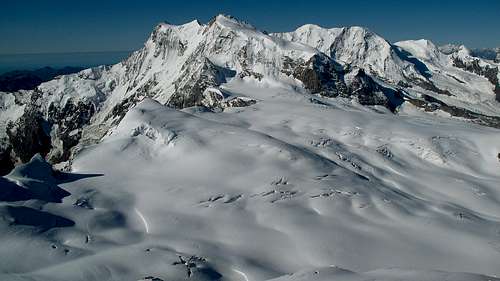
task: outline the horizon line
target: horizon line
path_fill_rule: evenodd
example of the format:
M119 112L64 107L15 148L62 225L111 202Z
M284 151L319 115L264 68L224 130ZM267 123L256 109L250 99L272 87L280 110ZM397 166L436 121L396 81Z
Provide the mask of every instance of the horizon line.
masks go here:
M52 52L33 52L13 53L0 53L0 56L25 55L40 55L61 54L87 54L104 53L108 53L129 52L133 52L137 50L138 49L135 50L124 50L104 51L72 51Z

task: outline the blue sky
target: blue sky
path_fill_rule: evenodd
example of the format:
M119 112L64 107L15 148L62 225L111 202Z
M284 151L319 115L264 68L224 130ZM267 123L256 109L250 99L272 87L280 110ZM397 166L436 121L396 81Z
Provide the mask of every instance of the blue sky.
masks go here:
M438 44L443 44L448 42L465 44L471 47L489 47L500 46L500 0L477 0L473 1L457 0L444 0L398 1L394 0L324 1L275 1L267 0L243 1L230 0L206 1L102 0L51 0L1 0L0 15L0 54L25 53L111 51L137 49L142 45L156 23L166 21L176 24L196 19L206 22L215 15L221 13L229 14L246 21L261 29L271 32L292 30L305 23L313 23L328 27L356 25L366 26L392 42L400 40L427 38Z

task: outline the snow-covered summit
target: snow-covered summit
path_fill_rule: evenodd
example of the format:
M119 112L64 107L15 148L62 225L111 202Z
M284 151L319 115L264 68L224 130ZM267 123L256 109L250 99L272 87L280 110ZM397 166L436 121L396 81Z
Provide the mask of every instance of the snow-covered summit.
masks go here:
M414 40L402 41L395 43L395 45L404 49L417 58L419 58L427 61L431 61L438 62L440 59L441 53L436 45L432 42L428 40L424 39Z
M343 64L352 65L364 68L369 73L378 77L386 79L395 83L406 80L406 77L422 77L411 63L406 62L399 57L397 52L389 42L380 36L366 28L357 26L340 28L324 28L314 25L305 25L292 32L274 34L275 36L289 40L303 43L314 47L318 49Z

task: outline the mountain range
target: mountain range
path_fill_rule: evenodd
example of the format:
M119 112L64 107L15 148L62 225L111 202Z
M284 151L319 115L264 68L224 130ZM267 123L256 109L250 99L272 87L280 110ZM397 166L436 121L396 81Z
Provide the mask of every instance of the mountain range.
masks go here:
M182 25L158 23L143 46L118 64L86 69L73 74L61 75L32 89L0 93L0 170L4 174L0 196L0 255L12 256L14 252L26 253L23 257L0 261L0 280L269 280L491 280L498 280L500 251L500 130L500 95L498 50L470 50L464 46L447 45L439 47L428 40L411 40L392 43L364 27L324 28L310 23L287 33L267 33L230 16L218 15L204 25L196 20Z

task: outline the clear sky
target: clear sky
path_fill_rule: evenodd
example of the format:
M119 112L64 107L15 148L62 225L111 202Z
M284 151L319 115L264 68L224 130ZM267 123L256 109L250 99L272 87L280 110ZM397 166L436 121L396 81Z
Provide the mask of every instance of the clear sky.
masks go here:
M0 54L25 53L78 52L132 50L140 48L156 23L163 21L178 24L198 19L202 22L206 22L215 15L221 13L229 14L249 22L258 28L271 32L292 30L301 25L308 23L313 23L326 27L336 27L354 25L365 26L392 42L400 40L427 38L438 44L450 43L462 43L470 47L500 47L500 0L476 0L472 1L458 0L366 0L352 1L348 0L312 1L233 0L175 1L145 0L134 1L125 0L0 0Z

